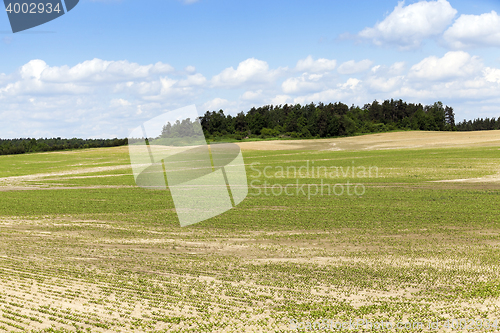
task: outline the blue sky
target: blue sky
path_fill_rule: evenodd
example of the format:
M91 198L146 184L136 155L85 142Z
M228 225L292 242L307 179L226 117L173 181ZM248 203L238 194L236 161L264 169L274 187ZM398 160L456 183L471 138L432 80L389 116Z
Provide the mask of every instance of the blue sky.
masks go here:
M126 137L132 128L161 113L195 103L200 113L222 109L231 114L268 104L333 102L340 101L361 106L376 99L394 98L429 104L439 100L455 108L456 120L500 116L500 1L435 0L431 1L379 1L357 0L348 1L216 0L183 1L179 0L82 0L72 11L53 21L24 32L12 34L6 13L0 17L0 137Z

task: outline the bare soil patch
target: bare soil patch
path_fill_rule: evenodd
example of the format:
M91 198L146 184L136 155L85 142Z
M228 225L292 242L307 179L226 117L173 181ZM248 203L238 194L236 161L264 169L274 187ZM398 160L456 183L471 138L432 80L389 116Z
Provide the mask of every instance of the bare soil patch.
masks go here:
M500 182L500 174L498 175L491 175L483 177L475 178L458 179L444 180L435 181L433 182L450 183L485 183L496 182Z
M500 146L500 130L493 131L451 132L413 131L372 134L353 137L325 139L291 140L260 141L252 142L243 142L237 144L245 151L264 150L366 150L397 149L434 148L457 147Z
M62 176L81 174L90 173L94 173L110 171L125 169L131 168L130 164L125 164L127 165L122 165L103 167L84 168L80 169L63 171L62 172L44 173L34 174L30 175L18 176L6 177L0 178L0 182L9 182L22 181L31 180L29 181L45 178L47 177Z
M132 167L128 164L124 165L101 167L97 167L85 168L48 173L42 173L20 176L4 177L0 178L0 192L7 191L33 190L46 189L79 189L102 188L116 188L129 187L131 186L121 185L117 186L113 185L99 186L84 186L74 187L57 184L44 185L34 184L32 182L42 181L46 178L51 177L60 177L58 178L53 178L50 180L60 180L97 177L110 177L116 175L98 175L74 177L67 177L67 176L91 173L95 173L118 170L130 169Z

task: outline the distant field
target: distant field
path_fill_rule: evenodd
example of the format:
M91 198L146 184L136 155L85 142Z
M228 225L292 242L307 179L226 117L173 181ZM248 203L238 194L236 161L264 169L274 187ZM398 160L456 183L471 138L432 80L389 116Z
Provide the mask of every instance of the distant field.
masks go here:
M239 144L244 150L271 150L294 149L339 150L367 150L390 149L425 148L469 147L500 146L500 130L492 131L458 132L448 132L444 131L434 132L416 131L370 134L352 137L329 139L297 140L277 140L254 142L243 142Z
M241 142L250 186L248 197L237 207L221 215L190 227L180 228L169 192L144 190L135 186L126 147L5 156L0 157L0 331L91 332L285 332L290 330L290 319L303 323L325 318L336 322L363 319L373 322L441 322L440 332L447 320L479 320L488 325L500 319L500 199L500 131L451 133L435 132L402 132L323 140ZM399 332L419 332L428 330L414 327ZM369 331L363 327L351 331ZM454 331L466 331L457 326Z

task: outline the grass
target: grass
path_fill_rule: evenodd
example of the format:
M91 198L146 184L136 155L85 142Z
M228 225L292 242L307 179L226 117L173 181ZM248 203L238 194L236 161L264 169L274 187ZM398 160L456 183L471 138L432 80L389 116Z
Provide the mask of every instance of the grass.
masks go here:
M440 321L442 331L447 320L496 320L500 314L498 269L500 237L500 183L493 179L480 182L435 182L442 180L487 177L498 174L500 162L499 147L451 148L351 151L294 150L284 151L246 151L244 155L250 187L248 197L239 205L226 213L187 228L179 228L169 191L147 191L134 186L131 168L121 167L129 162L126 147L0 157L0 177L55 173L50 175L0 179L0 314L0 331L91 332L146 331L190 332L241 331L256 332L289 331L291 319L304 322L325 318L340 321L359 318L374 321ZM307 195L301 193L272 195L272 187L281 188L297 181L306 185L355 183L364 185L364 195ZM283 175L280 170L312 166L313 162L320 172ZM377 167L377 176L363 177L347 168ZM416 328L404 331L423 331Z
M75 150L29 154L15 155L7 155L1 156L0 171L0 177L6 177L30 175L42 172L46 173L51 172L59 172L71 170L76 170L93 167L103 167L119 165L131 162L128 156L128 146L123 146L125 147Z

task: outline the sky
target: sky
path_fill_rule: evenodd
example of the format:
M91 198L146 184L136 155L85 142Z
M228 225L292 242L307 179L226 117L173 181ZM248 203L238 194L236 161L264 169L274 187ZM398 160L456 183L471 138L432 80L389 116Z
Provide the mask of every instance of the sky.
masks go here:
M500 0L375 1L371 0L336 1L332 0L82 0L73 10L54 20L29 30L13 34L6 13L0 16L0 138L36 137L99 138L127 137L131 130L151 118L194 103L200 114L223 109L226 114L236 114L254 107L268 105L342 102L362 106L375 100L398 99L413 103L432 104L438 100L454 108L456 121L481 117L500 117Z

